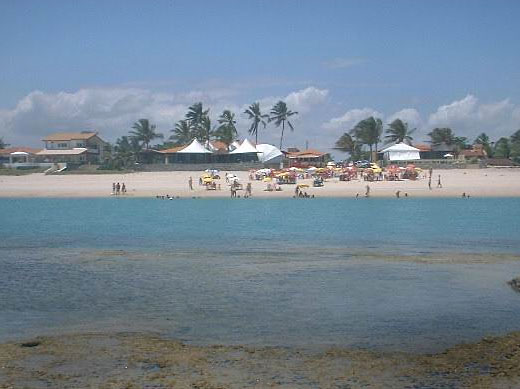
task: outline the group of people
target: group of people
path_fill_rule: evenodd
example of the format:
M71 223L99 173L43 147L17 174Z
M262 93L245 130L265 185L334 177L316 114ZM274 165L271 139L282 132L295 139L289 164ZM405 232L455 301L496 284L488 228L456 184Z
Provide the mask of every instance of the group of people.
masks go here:
M112 186L112 195L125 195L127 191L125 183L120 184L119 182L117 183L113 183Z
M429 170L429 174L428 185L429 189L432 190L432 182L433 170L431 167ZM438 176L437 184L437 188L442 188L441 177L440 173Z
M236 181L232 181L230 186L231 198L234 198L241 197L237 195L237 190L241 189L241 185L235 180ZM244 194L244 198L248 198L252 196L252 186L249 182L246 186Z

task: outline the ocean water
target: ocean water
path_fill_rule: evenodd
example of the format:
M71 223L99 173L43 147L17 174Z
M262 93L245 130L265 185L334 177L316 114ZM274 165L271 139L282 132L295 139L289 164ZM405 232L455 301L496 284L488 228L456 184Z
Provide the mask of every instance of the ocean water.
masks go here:
M486 335L498 335L520 329L520 297L505 282L520 274L520 261L502 259L520 255L520 199L233 199L187 199L173 200L112 198L104 199L0 199L0 342L38 335L86 331L150 331L197 344L240 344L318 347L330 345L421 352L437 351L456 343L474 341ZM455 257L462 261L456 264L445 260ZM426 263L414 259L431 258Z

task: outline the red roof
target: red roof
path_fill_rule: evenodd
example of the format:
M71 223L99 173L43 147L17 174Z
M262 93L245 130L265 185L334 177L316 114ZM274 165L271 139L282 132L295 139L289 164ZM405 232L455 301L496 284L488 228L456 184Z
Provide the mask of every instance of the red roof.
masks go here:
M425 152L432 151L432 149L431 145L419 143L415 144L413 144L413 147L417 148L421 152Z
M25 152L31 154L35 154L43 149L39 149L27 147L9 147L11 148L0 149L0 154L5 155L12 154L10 153L17 152Z
M458 154L466 157L485 157L487 156L486 152L482 149L475 149L471 150L463 150Z
M287 152L286 155L289 158L297 159L300 158L316 158L321 157L329 153L319 151L314 149L307 149L307 150L296 152Z
M44 138L43 137L43 141L59 141L82 140L87 140L97 135L97 132L81 132L79 133L56 133L49 135Z

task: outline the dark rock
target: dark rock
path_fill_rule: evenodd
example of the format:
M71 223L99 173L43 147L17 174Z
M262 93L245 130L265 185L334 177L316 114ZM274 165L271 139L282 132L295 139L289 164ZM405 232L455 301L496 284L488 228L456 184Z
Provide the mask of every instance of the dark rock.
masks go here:
M36 347L40 345L41 343L38 341L31 341L23 343L22 342L21 347Z

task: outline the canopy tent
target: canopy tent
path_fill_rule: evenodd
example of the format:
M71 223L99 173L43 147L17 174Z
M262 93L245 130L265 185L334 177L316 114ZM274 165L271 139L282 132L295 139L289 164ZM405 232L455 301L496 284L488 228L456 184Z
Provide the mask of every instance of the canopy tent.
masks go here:
M207 150L204 146L197 141L197 139L194 139L190 144L181 150L177 151L177 153L182 153L201 154L211 154L211 151Z
M229 147L230 150L234 150L238 148L239 146L240 148L240 144L237 140L233 141Z
M249 139L245 139L239 147L229 153L232 154L239 154L254 153L256 154L258 152L256 148L247 140Z
M384 160L395 161L402 161L419 160L420 158L419 149L408 145L404 143L399 143L384 149L381 151L384 155Z
M281 159L282 153L279 149L272 145L268 144L257 144L256 148L258 152L258 157L259 161L263 163L271 161L278 157L281 157L278 159Z

